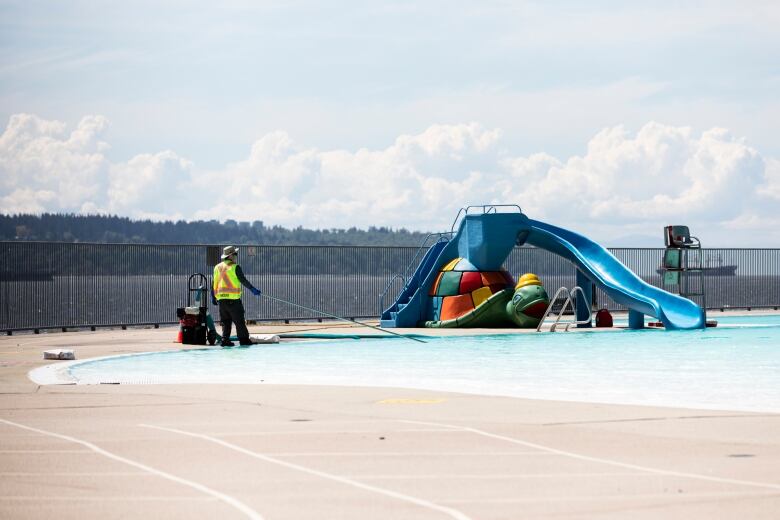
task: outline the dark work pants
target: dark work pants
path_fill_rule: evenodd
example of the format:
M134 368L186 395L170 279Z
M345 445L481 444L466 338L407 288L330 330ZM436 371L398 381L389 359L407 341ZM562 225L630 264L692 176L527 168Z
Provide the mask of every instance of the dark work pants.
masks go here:
M222 334L223 342L229 341L232 330L232 324L235 323L238 338L241 345L247 345L251 344L248 331L245 322L245 313L243 305L240 299L221 299L219 302L219 309L220 319L222 323Z

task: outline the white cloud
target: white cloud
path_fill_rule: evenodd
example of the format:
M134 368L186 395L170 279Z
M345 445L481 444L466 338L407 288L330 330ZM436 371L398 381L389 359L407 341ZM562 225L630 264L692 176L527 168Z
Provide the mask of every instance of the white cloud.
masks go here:
M766 168L765 172L766 184L759 188L759 194L764 195L775 200L776 205L780 200L780 160L771 158L766 161Z
M186 210L186 205L191 202L192 197L188 195L191 163L179 157L173 151L165 151L160 153L139 155L124 163L112 165L110 172L107 193L106 209L111 213L143 215L150 218L154 217L181 218ZM204 205L207 199L206 192L200 191Z
M225 200L196 213L201 218L258 218L268 222L293 226L338 227L381 225L405 226L420 229L447 224L459 207L469 201L472 193L482 191L482 186L476 184L480 174L474 168L482 164L495 166L496 152L493 148L498 139L499 132L485 130L475 123L451 126L435 125L418 135L401 135L389 148L374 151L363 149L353 152L342 150L323 151L298 147L285 132L276 132L266 135L255 143L248 159L228 165L224 171L208 172L204 176L208 183L222 186Z
M780 234L776 231L751 234L749 226L743 226L745 233L736 236L731 230L739 222L755 221L756 217L772 220L780 217L777 204L768 204L763 201L777 186L774 174L757 151L725 130L716 128L697 136L688 128L648 123L633 136L622 126L605 129L597 134L588 145L586 154L569 158L565 163L546 157L532 156L536 160L516 159L509 166L518 188L508 195L514 200L524 200L523 207L530 216L555 222L607 240L633 234L658 235L660 244L660 228L668 224L688 224L709 245L751 245L780 244Z
M183 185L187 182L190 163L178 157L172 152L139 155L124 163L112 164L104 155L110 146L100 138L109 124L103 116L85 116L70 134L63 122L45 120L30 114L13 115L0 139L0 194L3 212L44 212L119 213L137 217L155 215L159 217L176 216L186 192Z
M755 197L757 188L764 180L764 165L757 151L751 148L722 129L712 129L695 138L689 128L678 128L649 122L633 137L621 126L602 130L589 142L586 155L572 157L564 164L552 162L544 176L534 175L533 189L538 195L532 206L535 211L546 216L563 215L572 218L586 216L592 221L610 221L616 219L624 223L641 222L650 219L672 219L731 218L741 213L747 203ZM521 160L513 174L517 179L526 176L526 166ZM519 198L528 198L529 191L521 188L514 195ZM557 200L559 207L549 208L549 200Z
M0 207L4 213L11 214L22 213L35 214L50 211L49 207L56 198L56 193L48 190L34 190L27 188L19 188L0 198Z
M30 114L18 114L11 117L7 129L0 138L0 187L3 191L4 199L8 197L7 192L22 190L19 195L30 203L33 199L39 202L43 199L39 195L31 198L30 192L55 192L56 198L44 197L54 206L49 209L65 211L79 209L81 203L99 197L105 188L106 174L109 166L101 152L108 146L97 138L107 124L106 118L89 116L82 119L74 131L68 134L63 123L56 121L47 121Z
M518 203L530 217L555 223L603 240L632 234L659 235L661 226L671 223L688 223L707 245L780 245L780 232L764 224L780 221L780 160L762 157L757 150L719 127L697 134L692 129L649 122L634 133L621 125L603 129L588 142L585 154L562 159L542 152L518 157L507 150L500 131L475 124L434 125L417 135L401 135L386 149L320 150L298 144L285 131L270 132L256 141L245 159L211 170L202 169L171 151L137 155L126 162L112 163L103 155L108 145L100 140L108 122L98 116L84 118L70 134L64 124L28 115L15 115L0 139L0 202L5 213L54 211L105 212L148 218L263 220L268 224L327 228L378 225L437 231L448 229L459 208L468 204Z

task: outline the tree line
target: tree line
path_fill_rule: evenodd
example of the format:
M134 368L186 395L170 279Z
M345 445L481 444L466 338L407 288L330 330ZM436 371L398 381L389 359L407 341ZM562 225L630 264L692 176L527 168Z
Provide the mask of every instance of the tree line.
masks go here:
M354 245L419 246L428 233L381 227L338 229L308 229L300 226L291 229L280 226L265 226L262 221L242 222L231 220L220 222L216 220L202 221L168 221L134 220L127 217L109 215L45 214L38 215L28 214L0 215L0 240L11 241L33 241L144 244L226 244L301 245Z

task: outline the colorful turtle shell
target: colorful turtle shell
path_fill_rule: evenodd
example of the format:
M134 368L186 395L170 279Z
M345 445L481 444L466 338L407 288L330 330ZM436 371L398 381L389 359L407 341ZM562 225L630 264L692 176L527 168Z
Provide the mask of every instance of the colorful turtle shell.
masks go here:
M506 270L494 271L480 271L465 258L456 258L443 267L431 288L429 293L432 306L429 313L431 319L425 326L498 326L506 321L503 308L499 311L503 315L493 320L485 316L475 322L471 318L483 313L472 313L496 295L509 290L501 296L508 301L511 297L515 281ZM459 323L452 320L464 321Z

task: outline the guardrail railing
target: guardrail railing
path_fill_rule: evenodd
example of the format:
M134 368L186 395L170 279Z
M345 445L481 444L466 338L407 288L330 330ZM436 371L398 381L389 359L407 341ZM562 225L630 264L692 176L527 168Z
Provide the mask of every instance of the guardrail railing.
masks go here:
M210 278L220 247L200 245L92 244L15 241L0 243L0 331L145 325L149 326L176 323L175 310L186 302L188 275L200 272ZM413 258L422 258L421 247L350 246L274 246L242 245L240 263L251 282L268 294L343 317L374 318L378 316L377 301L394 276L406 268L415 269ZM705 266L711 269L704 278L708 309L751 309L780 307L780 249L711 248L703 250ZM513 249L504 266L515 278L529 271L537 274L548 289L576 285L574 268L569 262L547 251L525 246ZM611 252L646 282L662 287L661 263L664 248L613 248ZM262 298L245 295L244 299L248 320L316 320L321 317ZM600 291L595 290L596 308L623 309Z

